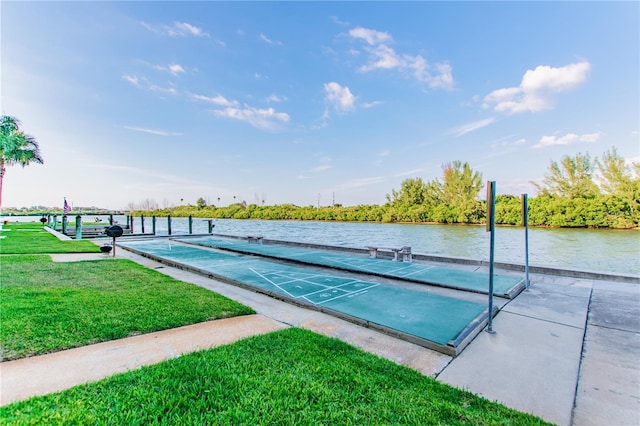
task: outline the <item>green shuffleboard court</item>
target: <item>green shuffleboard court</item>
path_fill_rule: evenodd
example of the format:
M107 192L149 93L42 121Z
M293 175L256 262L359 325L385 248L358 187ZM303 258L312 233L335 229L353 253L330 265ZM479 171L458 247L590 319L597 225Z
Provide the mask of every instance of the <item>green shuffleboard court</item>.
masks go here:
M397 262L391 260L371 258L351 253L315 249L279 244L254 244L244 240L208 237L178 239L178 241L247 254L252 254L302 263L398 279L468 291L488 294L488 273L483 273L415 263ZM518 294L524 287L522 278L502 275L494 275L494 296L511 298Z
M220 251L184 244L167 239L143 240L117 243L126 249L171 265L178 266L285 300L351 320L362 325L381 330L429 348L451 355L457 355L484 324L487 317L486 305L444 296L404 289L367 281L320 272L238 253Z

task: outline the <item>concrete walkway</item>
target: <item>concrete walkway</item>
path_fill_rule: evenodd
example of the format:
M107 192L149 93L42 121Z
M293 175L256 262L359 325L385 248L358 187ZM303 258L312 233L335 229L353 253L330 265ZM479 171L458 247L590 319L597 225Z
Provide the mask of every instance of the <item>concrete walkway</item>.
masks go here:
M251 335L290 326L302 327L346 342L440 380L560 425L640 425L640 285L544 275L531 275L532 287L504 306L494 321L495 334L481 333L455 360L451 357L321 313L300 308L257 293L163 265L120 249L117 257L130 259L178 279L205 287L253 308L259 315L211 322L128 339L0 364L2 404L72 386L175 356L180 353L222 343L211 342L211 336L226 336L223 344ZM116 363L96 355L95 362L80 360L82 350L102 355L110 351L98 346L112 344L120 354ZM42 370L55 356L65 360L48 379L39 378ZM99 254L83 255L55 255L54 261L106 258ZM149 352L161 356L157 361L137 354L148 344ZM61 379L68 370L79 370L73 380L65 384ZM142 342L154 335L137 349L128 349L133 342ZM132 354L126 362L121 354L130 350ZM13 379L18 369L22 369L23 378ZM51 382L61 382L54 390ZM79 367L87 362L89 370ZM101 370L100 374L92 375L94 370ZM193 346L182 346L186 342Z
M188 353L234 342L243 338L282 329L287 325L259 315L252 315L218 320L86 346L40 356L1 363L0 405L62 390L81 384L96 381L115 374L125 372L164 361Z

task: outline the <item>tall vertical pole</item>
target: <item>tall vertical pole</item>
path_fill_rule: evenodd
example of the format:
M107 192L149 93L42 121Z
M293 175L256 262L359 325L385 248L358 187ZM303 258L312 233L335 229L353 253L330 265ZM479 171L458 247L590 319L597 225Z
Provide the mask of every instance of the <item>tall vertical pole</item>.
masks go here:
M528 216L528 194L521 194L522 204L522 221L525 228L525 288L529 288L530 284L529 273L529 247Z
M81 217L82 216L78 215L76 217L76 228L75 230L76 234L75 238L78 240L81 240L82 238L82 224Z
M193 220L192 215L189 215L188 218L188 228L189 234L192 234L193 228Z
M144 215L141 215L141 233L144 234L145 232L145 226L144 219Z
M488 325L486 331L491 334L495 333L492 326L493 320L493 298L494 276L494 259L495 225L495 181L489 181L487 184L487 223L486 227L488 232L490 232L490 254L489 277L488 317Z
M167 216L168 226L168 235L171 235L172 234L171 223L171 216L169 215Z
M152 232L155 236L156 233L156 215L152 216Z

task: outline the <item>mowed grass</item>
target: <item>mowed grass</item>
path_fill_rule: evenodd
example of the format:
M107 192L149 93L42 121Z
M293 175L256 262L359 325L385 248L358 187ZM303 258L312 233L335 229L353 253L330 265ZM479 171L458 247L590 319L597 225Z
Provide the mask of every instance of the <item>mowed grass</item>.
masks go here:
M42 223L15 223L13 224L3 225L3 230L0 234L0 236L5 237L0 239L0 254L23 254L46 253L71 253L100 252L99 247L91 242L86 240L60 240L56 237L43 229Z
M252 309L206 289L174 279L125 259L109 259L63 263L53 262L48 255L1 255L0 260L0 308L2 323L0 330L1 360L9 360L61 350L210 320L254 313Z
M22 425L149 424L283 425L359 424L526 425L546 424L539 419L442 384L415 371L367 353L335 339L330 339L301 329L292 328L243 340L231 345L186 355L158 364L60 392L4 406L0 411L0 424ZM176 280L126 260L112 259L67 263L53 263L47 255L0 255L0 310L1 314L0 341L5 360L43 353L212 319L252 313L251 309L202 288ZM35 243L24 237L30 253L82 251L75 246L89 242L53 242ZM17 254L26 248L5 239L1 249L9 247Z
M324 337L302 329L291 328L277 332L245 339L230 345L186 355L158 364L65 391L16 403L3 407L0 416L1 423L19 425L36 424L59 425L109 424L210 425L531 425L547 424L540 419L508 408L438 382L413 370L364 352L338 340Z

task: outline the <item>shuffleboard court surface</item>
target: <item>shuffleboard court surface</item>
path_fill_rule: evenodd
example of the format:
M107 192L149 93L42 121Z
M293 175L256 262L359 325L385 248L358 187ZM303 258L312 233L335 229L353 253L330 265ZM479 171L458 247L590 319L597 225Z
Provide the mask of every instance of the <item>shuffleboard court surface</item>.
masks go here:
M445 267L372 258L350 253L275 244L254 244L247 241L208 237L178 239L182 242L247 254L253 254L278 259L368 274L462 290L488 294L488 274ZM522 278L502 275L494 275L494 296L510 298L515 297L524 287Z
M467 337L478 332L486 316L486 305L474 302L385 285L374 282L315 271L288 264L233 252L224 252L191 245L186 245L165 239L161 240L131 241L118 243L124 248L168 264L206 274L222 280L291 301L348 319L353 319L357 323L382 330L430 348L455 356L468 342Z

